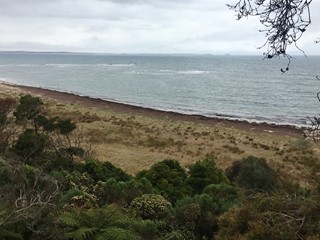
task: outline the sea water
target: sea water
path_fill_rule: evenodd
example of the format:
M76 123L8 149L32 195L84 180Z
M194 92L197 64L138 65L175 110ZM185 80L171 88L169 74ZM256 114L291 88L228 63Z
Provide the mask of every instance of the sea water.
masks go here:
M287 67L287 59L280 59L264 60L262 56L224 56L202 55L126 55L90 54L58 53L1 53L0 55L0 80L16 84L38 87L66 92L123 103L151 108L188 114L197 114L211 117L215 117L281 124L302 125L308 124L308 117L318 116L320 112L320 104L316 96L320 88L320 82L316 77L320 72L320 57L314 56L304 57L300 56L291 59L290 70L283 74L279 69Z

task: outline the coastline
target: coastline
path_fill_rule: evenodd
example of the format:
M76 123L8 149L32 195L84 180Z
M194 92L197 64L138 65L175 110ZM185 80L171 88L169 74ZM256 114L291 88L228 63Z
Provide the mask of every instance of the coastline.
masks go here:
M304 135L304 131L307 127L298 127L294 125L281 125L263 122L251 122L244 120L234 120L222 118L208 117L200 115L191 115L169 111L160 110L127 104L109 101L97 98L94 98L86 96L82 96L71 93L35 87L12 84L4 81L0 81L0 85L13 88L18 89L24 92L55 100L59 102L77 104L86 107L110 110L116 112L159 118L165 118L170 120L191 122L209 125L217 125L230 128L236 128L240 130L269 133L280 135L298 137Z

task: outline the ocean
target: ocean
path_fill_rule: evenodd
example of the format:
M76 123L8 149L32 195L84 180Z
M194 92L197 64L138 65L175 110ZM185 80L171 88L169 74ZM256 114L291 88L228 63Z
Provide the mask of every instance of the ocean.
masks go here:
M279 70L287 65L287 59L278 59L264 60L262 56L245 56L183 55L126 55L55 53L9 53L1 52L0 57L0 80L16 84L38 87L65 92L139 106L188 114L196 114L213 117L280 124L286 124L302 126L309 124L308 117L319 116L320 108L316 95L320 88L320 81L315 78L320 72L320 56L296 57L292 60L289 71L284 74Z

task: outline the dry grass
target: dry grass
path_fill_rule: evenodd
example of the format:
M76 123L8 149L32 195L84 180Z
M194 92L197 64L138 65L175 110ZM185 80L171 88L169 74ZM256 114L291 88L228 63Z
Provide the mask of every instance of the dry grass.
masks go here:
M51 114L71 118L78 123L94 146L95 150L95 157L101 161L109 161L132 174L148 168L157 162L166 158L177 159L183 166L187 166L203 158L209 153L213 153L217 159L217 165L224 169L230 166L234 161L250 155L264 158L278 171L295 180L302 182L305 177L310 174L310 170L320 169L319 158L319 147L312 143L300 138L279 135L267 132L247 131L234 128L229 128L218 125L209 125L183 121L175 121L164 118L135 115L93 108L88 108L74 104L62 104L51 99L47 101ZM16 96L20 94L14 89L0 88L0 96Z

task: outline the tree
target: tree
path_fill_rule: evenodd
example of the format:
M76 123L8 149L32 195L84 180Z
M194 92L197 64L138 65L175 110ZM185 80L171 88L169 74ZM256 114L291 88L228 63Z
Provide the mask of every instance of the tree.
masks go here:
M286 69L281 69L282 72L289 70L290 60L291 56L287 54L287 50L288 46L293 45L303 52L297 45L297 42L301 37L311 23L310 8L309 9L312 0L239 0L235 5L227 4L228 7L236 11L238 20L244 17L253 16L258 16L261 23L265 28L265 29L259 31L266 33L266 41L260 48L267 46L267 50L264 54L266 58L270 58L284 56L288 58L289 62Z
M22 126L24 131L17 138L14 148L17 154L25 160L30 160L37 159L48 168L59 168L67 166L71 170L73 167L75 158L80 158L89 157L91 154L91 145L88 145L85 151L82 146L85 144L85 139L81 131L77 129L76 124L70 119L63 119L57 116L53 117L49 117L45 110L43 101L40 98L29 95L25 95L20 98L18 104L13 113L16 119L16 123ZM55 160L50 162L46 161L45 156ZM39 161L35 161L35 163L39 163ZM46 153L44 158L43 153ZM0 124L1 122L1 115L0 117Z
M14 110L14 115L16 118L17 122L26 125L29 121L34 128L36 132L37 132L40 126L39 125L38 120L37 122L38 117L42 115L44 111L43 107L43 103L41 99L37 97L34 97L30 95L25 95L21 97L20 97L18 106L17 106L15 112Z

